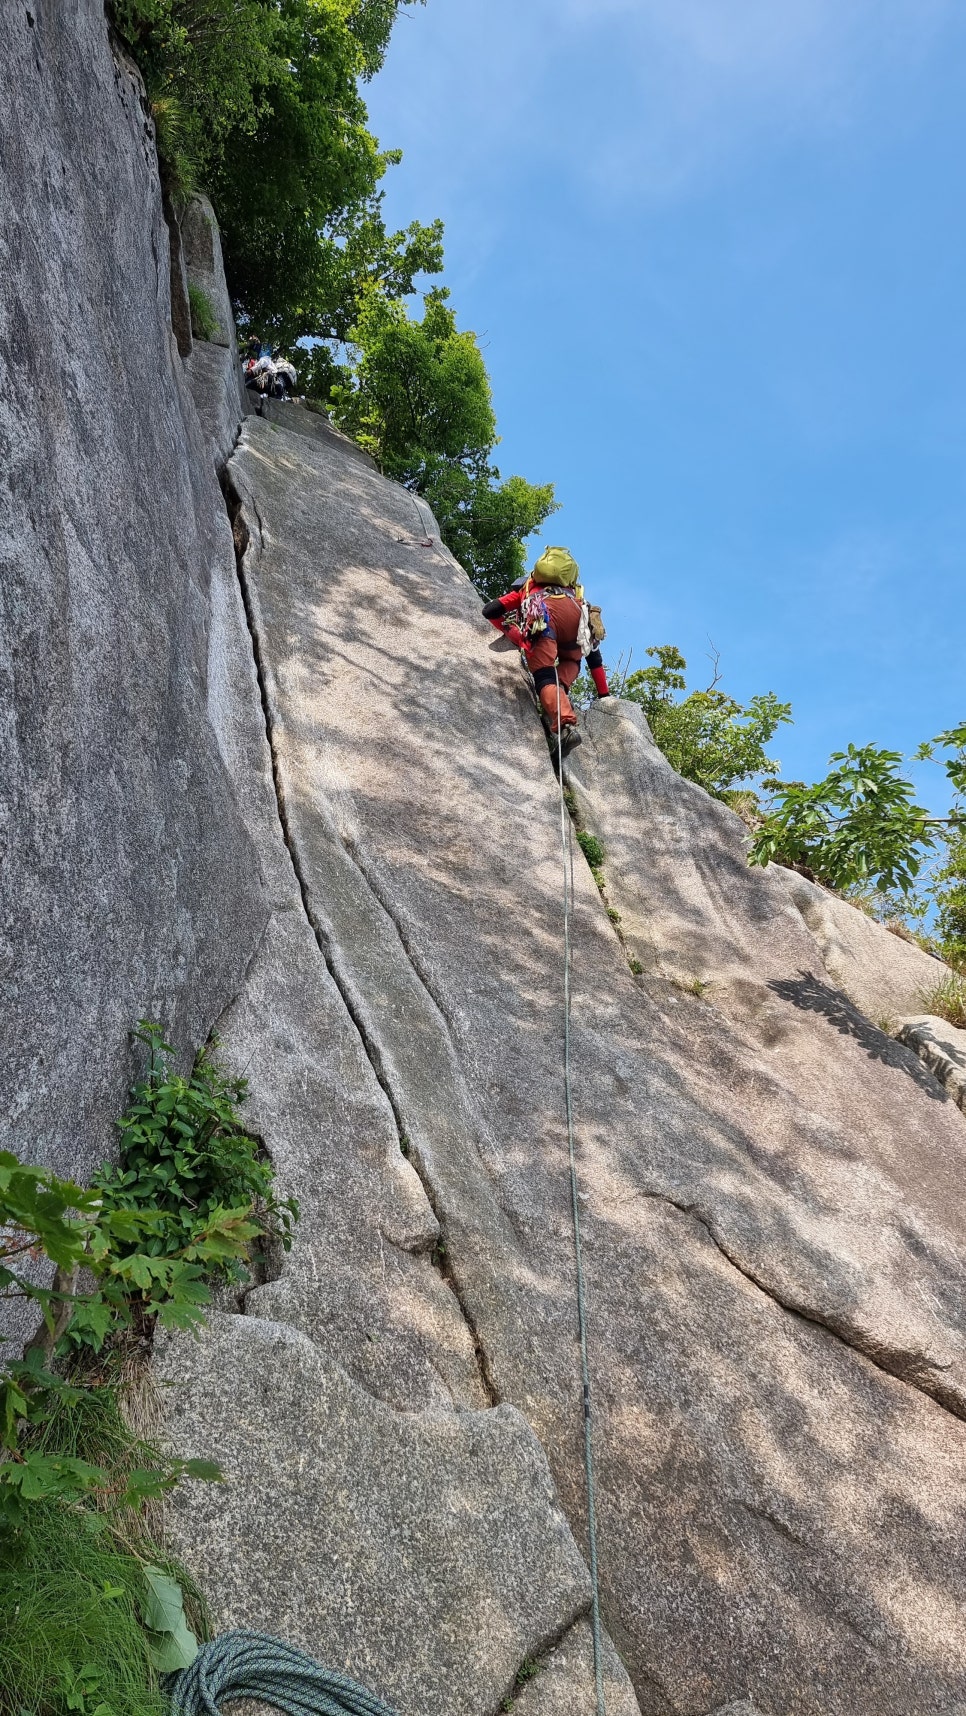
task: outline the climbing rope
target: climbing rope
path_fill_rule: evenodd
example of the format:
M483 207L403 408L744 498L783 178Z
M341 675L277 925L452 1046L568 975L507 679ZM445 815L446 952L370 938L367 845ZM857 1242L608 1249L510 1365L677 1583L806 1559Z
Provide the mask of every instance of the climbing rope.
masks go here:
M270 1636L247 1630L227 1632L202 1647L191 1666L166 1680L166 1688L170 1703L170 1716L220 1716L221 1702L248 1698L258 1699L288 1716L396 1716L386 1705L346 1676L325 1668L301 1651Z
M270 1636L249 1630L226 1632L202 1647L191 1666L166 1680L171 1716L220 1716L220 1703L245 1698L259 1699L287 1716L396 1716L386 1705L346 1676L326 1668L301 1651ZM570 1057L571 973L571 920L573 889L573 839L564 795L562 747L557 756L564 908L564 1080L575 1260L583 1410L590 1572L592 1588L591 1614L597 1716L606 1716L601 1625L586 1298L582 1254ZM555 664L558 716L560 685Z
M564 885L564 1073L571 1195L576 1267L577 1302L582 1388L590 1570L592 1589L592 1628L597 1716L606 1716L604 1691L596 1517L596 1501L592 1436L591 1390L588 1355L586 1293L583 1268L572 1093L570 1043L571 988L571 920L573 889L573 850L572 827L565 803L563 773L563 750L560 741L560 683L555 663L554 675L557 692L558 744L557 765L559 796L561 848Z

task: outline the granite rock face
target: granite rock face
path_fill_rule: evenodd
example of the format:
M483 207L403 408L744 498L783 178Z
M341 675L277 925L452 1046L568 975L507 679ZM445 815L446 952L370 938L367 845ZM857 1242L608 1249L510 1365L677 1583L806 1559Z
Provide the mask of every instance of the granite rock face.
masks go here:
M209 336L209 342L230 349L234 355L236 341L234 321L224 269L217 220L209 198L195 193L188 200L180 216L179 222L182 250L189 284L204 294L216 325Z
M0 738L4 761L0 809L0 1075L4 1133L24 1155L82 1173L109 1152L131 1071L127 1032L141 1015L160 1018L181 1043L198 1043L236 989L267 918L259 867L208 720L206 678L210 579L219 557L231 552L222 503L171 334L168 247L151 130L139 84L109 50L103 5L81 0L70 7L16 5L5 14L6 95L0 115L4 218L0 226Z
M677 1022L685 1020L695 1069L719 1070L742 1094L736 1115L754 1146L722 1155L691 1145L692 1160L702 1160L698 1205L728 1256L782 1302L829 1326L885 1368L921 1386L966 1417L965 1330L955 1306L966 1237L955 1212L954 1189L966 1140L954 1106L910 1054L862 1015L829 981L820 948L787 898L782 872L748 868L744 827L732 812L674 773L654 744L641 711L633 704L608 701L588 713L585 744L569 766L569 778L589 827L605 843L608 898L620 913L623 946L644 968L646 984ZM877 935L885 960L911 949L849 908L860 924Z
M156 1366L169 1437L177 1448L206 1447L223 1465L228 1483L218 1490L185 1491L169 1516L172 1542L196 1572L225 1628L249 1623L279 1633L386 1693L403 1713L433 1708L488 1716L511 1691L521 1665L564 1637L589 1604L587 1573L553 1492L539 1443L521 1415L497 1412L474 1331L446 1272L439 1224L364 1036L330 968L311 916L265 729L266 666L249 628L251 587L221 564L211 590L209 710L224 765L238 785L270 901L271 919L238 993L219 1022L223 1053L250 1081L248 1119L270 1148L281 1193L299 1197L302 1215L292 1255L270 1258L267 1277L244 1293L245 1316L219 1317L199 1350L190 1339L169 1343ZM242 548L248 528L242 511L235 518L235 541ZM638 1709L625 1674L622 1693L629 1712ZM285 451L266 422L256 429Z
M868 1017L876 1021L892 1021L922 1009L924 996L937 985L947 968L916 945L896 936L853 906L795 872L775 866L775 875L801 914L816 943L830 978Z
M765 1716L942 1709L966 1698L966 1632L955 1617L966 1570L954 1523L966 1493L964 1236L955 1194L966 1150L962 1115L914 1055L878 1031L831 983L816 942L775 876L747 871L737 819L667 771L633 708L613 705L594 711L572 778L586 821L608 846L607 886L624 919L621 945L579 853L575 872L573 1054L596 1409L605 1615L645 1713L703 1713L749 1697ZM513 657L488 641L475 595L411 501L340 446L249 418L228 472L247 534L242 571L282 822L312 932L441 1228L447 1279L473 1341L487 1398L516 1405L541 1440L578 1542L583 1534L583 1480L562 1084L561 860L556 782ZM311 1273L293 1258L249 1300L302 1329L388 1404L414 1398L427 1381L399 1341L401 1377L355 1363L352 1317L332 1335L312 1317ZM436 1367L457 1412L467 1405L460 1353L430 1313Z
M169 1421L179 1445L201 1455L217 1446L228 1485L181 1485L172 1506L172 1529L200 1551L217 1623L274 1632L341 1668L407 1716L433 1709L443 1716L478 1716L496 1709L513 1686L519 1667L587 1610L588 1575L555 1497L545 1461L524 1418L509 1405L485 1412L396 1413L327 1365L315 1343L283 1326L251 1318L212 1316L201 1342L180 1341L158 1355L157 1373L175 1402Z
M512 1709L515 1716L589 1716L596 1708L596 1690L591 1622L584 1620L575 1625L540 1664L532 1661L524 1665L524 1676L520 1678ZM609 1716L638 1716L639 1708L625 1669L609 1640L605 1640L603 1670L605 1709Z
M232 308L224 271L217 221L210 201L197 193L188 200L178 223L187 283L204 294L216 322L209 339L195 337L185 368L198 413L209 440L216 468L221 472L234 446L244 409L243 390Z
M491 1716L511 1697L524 1716L593 1710L581 1399L563 1083L563 863L558 787L515 655L494 639L428 511L322 420L289 406L240 422L230 314L210 211L197 204L170 245L138 80L111 55L102 6L36 4L10 14L4 113L0 426L3 478L3 1002L4 1141L79 1174L106 1153L129 1072L125 1033L141 1011L193 1044L217 1021L228 1063L251 1080L250 1118L303 1214L293 1252L260 1259L253 1283L194 1340L159 1339L155 1357L166 1434L177 1452L219 1458L227 1483L182 1488L171 1506L171 1543L197 1573L220 1625L264 1627L347 1670L410 1715ZM572 1062L594 1407L609 1716L962 1716L966 1709L966 1222L961 1205L966 1119L931 1069L922 1020L897 1043L877 1022L912 1009L922 956L771 872L750 872L737 819L668 769L636 708L614 702L592 710L569 776L583 820L603 840L613 924L578 850L574 856ZM221 343L190 341L183 323L185 277L218 301ZM184 361L170 329L173 255Z

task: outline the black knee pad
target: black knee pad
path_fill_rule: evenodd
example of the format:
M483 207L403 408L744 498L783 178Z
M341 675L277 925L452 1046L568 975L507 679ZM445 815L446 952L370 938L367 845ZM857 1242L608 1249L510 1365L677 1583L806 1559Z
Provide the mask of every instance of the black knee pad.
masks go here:
M557 675L555 666L536 668L532 675L534 684L538 692L542 689L555 684Z

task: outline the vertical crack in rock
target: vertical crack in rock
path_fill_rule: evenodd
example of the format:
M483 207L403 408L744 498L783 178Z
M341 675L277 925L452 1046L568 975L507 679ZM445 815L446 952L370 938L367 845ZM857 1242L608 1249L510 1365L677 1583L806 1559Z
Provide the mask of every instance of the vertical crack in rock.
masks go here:
M845 1321L838 1323L822 1315L812 1307L807 1307L782 1296L733 1256L715 1230L711 1220L695 1206L682 1203L659 1191L647 1191L644 1195L664 1204L701 1226L720 1254L743 1278L786 1313L819 1327L885 1374L931 1399L940 1407L961 1420L966 1420L966 1405L959 1390L945 1388L936 1373L936 1367L906 1350L893 1349L866 1337Z
M238 579L253 652L280 829L296 880L304 913L329 974L338 991L375 1076L389 1104L400 1145L408 1131L379 1046L371 1042L364 1021L312 909L308 882L304 873L290 825L276 749L274 725L254 604L244 563L252 537L244 513L242 498L227 472L221 481L234 544ZM483 1391L490 1406L499 1404L500 1399L478 1326L461 1292L448 1257L448 1230L445 1217L439 1208L432 1184L416 1157L409 1157L440 1230L442 1243L435 1246L430 1259L455 1298L470 1336ZM442 1020L448 1035L449 1026L406 947L397 921L373 887L354 854L347 853L397 933L403 952ZM263 528L256 502L251 500L260 535Z
M456 1051L453 1039L453 1024L440 997L436 994L420 957L414 948L405 930L403 922L390 899L376 880L371 868L367 865L357 844L343 840L341 844L360 874L364 882L393 926L403 953L414 974L439 1017L455 1056Z

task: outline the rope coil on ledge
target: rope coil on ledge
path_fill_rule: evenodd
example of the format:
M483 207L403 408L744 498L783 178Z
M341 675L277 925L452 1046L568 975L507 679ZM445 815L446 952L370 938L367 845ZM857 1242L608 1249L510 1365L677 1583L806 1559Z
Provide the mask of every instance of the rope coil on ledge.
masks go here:
M221 1703L246 1698L258 1699L289 1716L396 1716L395 1712L348 1677L322 1666L307 1654L271 1636L247 1630L227 1632L201 1647L193 1664L165 1681L171 1716L220 1716Z

